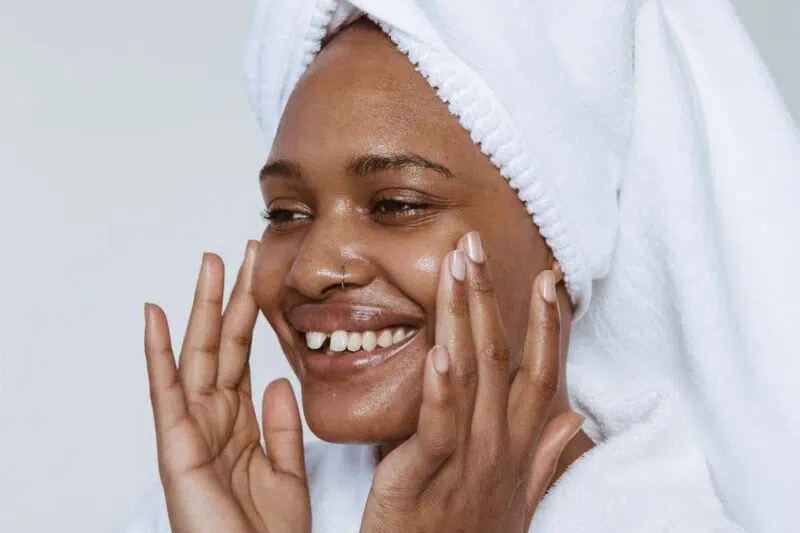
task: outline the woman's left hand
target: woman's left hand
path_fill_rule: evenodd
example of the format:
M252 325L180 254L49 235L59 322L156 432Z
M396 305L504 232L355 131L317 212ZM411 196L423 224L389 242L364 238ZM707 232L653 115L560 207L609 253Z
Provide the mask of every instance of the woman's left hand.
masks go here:
M437 297L435 343L427 356L418 431L384 458L377 469L362 520L361 533L426 531L526 533L536 507L550 483L563 449L581 427L582 417L570 411L548 421L560 374L560 320L553 272L544 270L535 280L531 298L528 325L520 369L510 384L509 349L485 258L477 233L468 234L443 261Z

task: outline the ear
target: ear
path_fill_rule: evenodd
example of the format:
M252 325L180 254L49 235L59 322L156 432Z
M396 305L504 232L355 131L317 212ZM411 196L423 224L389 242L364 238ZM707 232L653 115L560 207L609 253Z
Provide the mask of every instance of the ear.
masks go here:
M552 257L550 268L553 272L555 276L556 280L556 285L564 280L564 273L562 269L558 260Z

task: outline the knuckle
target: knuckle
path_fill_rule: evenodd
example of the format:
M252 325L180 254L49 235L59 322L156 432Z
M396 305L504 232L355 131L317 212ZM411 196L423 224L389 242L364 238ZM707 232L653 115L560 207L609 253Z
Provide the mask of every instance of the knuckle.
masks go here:
M469 360L467 361L458 361L454 366L454 375L456 382L462 386L469 388L477 386L479 374L477 366L473 360Z
M480 294L491 294L493 291L493 286L489 275L484 266L476 270L476 274L470 278L470 286L473 291Z
M385 516L390 516L399 513L404 513L410 505L415 499L413 490L410 490L410 485L406 483L407 474L396 470L384 471L379 470L370 489L370 495L377 506L378 513Z
M463 318L468 316L469 312L469 306L468 302L465 298L461 297L456 297L449 301L447 309L449 314L457 318Z
M434 460L438 460L446 458L454 451L456 442L455 435L455 431L447 425L435 428L430 431L422 440L422 447L426 454Z
M484 344L480 350L481 355L490 362L498 365L499 366L506 366L509 361L510 353L507 345L503 342L496 341Z
M228 335L229 341L236 346L242 348L249 348L251 344L252 340L252 335L242 332L236 332Z
M202 342L191 346L189 351L194 352L203 357L215 357L219 350L219 338L214 340L210 340L206 342Z
M490 436L482 435L474 435L473 440L478 443L480 460L481 463L487 471L497 471L502 464L507 453L505 445L502 441L495 433Z
M547 367L548 368L539 369L535 374L534 379L537 387L545 396L551 396L555 394L559 387L559 377L556 369Z

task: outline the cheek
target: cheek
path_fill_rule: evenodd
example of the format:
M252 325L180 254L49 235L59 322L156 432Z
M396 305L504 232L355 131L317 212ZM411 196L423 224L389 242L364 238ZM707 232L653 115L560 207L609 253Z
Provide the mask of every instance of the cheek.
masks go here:
M280 312L280 299L285 279L291 266L293 251L284 246L266 242L266 238L262 238L261 244L254 265L252 284L254 297L259 307L273 326L275 314Z
M534 239L528 242L523 241L513 248L493 251L489 263L493 284L511 355L511 371L516 371L520 362L527 332L530 301L534 291L533 282L538 273L548 267L546 249L542 252L536 244Z
M455 247L460 234L456 232L446 235L442 235L438 233L410 237L406 235L403 239L397 239L391 245L387 239L376 241L373 255L374 264L379 265L386 283L421 308L427 318L428 339L433 343L434 320L440 271L443 258Z

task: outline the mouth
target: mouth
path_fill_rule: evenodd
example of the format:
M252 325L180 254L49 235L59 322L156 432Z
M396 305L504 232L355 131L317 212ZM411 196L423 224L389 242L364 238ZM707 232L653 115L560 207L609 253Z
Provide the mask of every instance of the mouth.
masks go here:
M406 339L414 335L418 330L414 328L398 326L385 328L378 331L353 331L337 330L329 333L323 332L311 331L304 334L306 346L309 350L324 353L329 356L336 357L348 353L363 352L370 353L379 348L389 348L401 343Z
M397 327L384 329L380 332L349 332L338 330L330 333L318 332L297 332L298 350L303 366L308 373L319 379L328 380L341 379L377 366L409 350L418 338L423 338L419 335L420 329ZM376 344L380 341L384 345ZM310 347L320 345L316 348ZM374 340L371 334L375 335Z
M424 340L424 335L419 334L423 327L423 321L385 309L360 306L339 306L315 304L307 304L294 309L289 314L289 322L294 327L296 352L300 357L300 362L308 373L318 378L327 380L340 379L379 365L416 345L418 338Z

